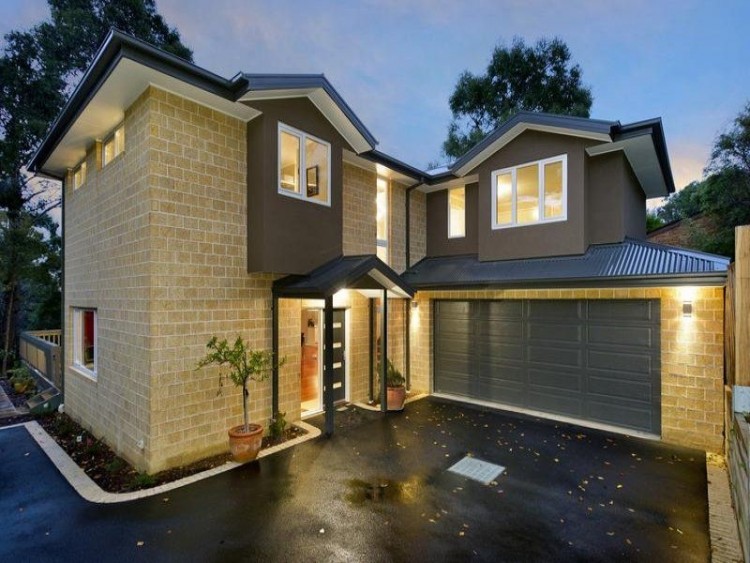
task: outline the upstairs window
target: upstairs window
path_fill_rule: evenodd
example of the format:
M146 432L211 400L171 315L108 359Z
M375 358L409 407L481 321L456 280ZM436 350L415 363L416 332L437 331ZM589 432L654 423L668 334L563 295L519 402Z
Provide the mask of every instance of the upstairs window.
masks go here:
M86 176L87 166L85 160L73 171L73 188L77 189L83 185L86 180Z
M124 130L124 126L120 125L114 132L104 143L102 149L102 166L106 166L120 154L123 152L125 143Z
M279 123L278 133L279 137L279 158L278 191L282 194L330 206L330 144L305 133Z
M97 372L97 312L95 309L83 308L73 308L73 329L74 333L73 344L74 348L73 359L74 367L92 377L96 378Z
M376 208L376 254L383 262L388 263L388 179L381 177L377 177Z
M492 192L492 225L494 229L566 220L567 209L567 155L558 156L496 171L491 174Z
M460 238L465 237L466 232L465 209L465 187L448 189L448 238Z

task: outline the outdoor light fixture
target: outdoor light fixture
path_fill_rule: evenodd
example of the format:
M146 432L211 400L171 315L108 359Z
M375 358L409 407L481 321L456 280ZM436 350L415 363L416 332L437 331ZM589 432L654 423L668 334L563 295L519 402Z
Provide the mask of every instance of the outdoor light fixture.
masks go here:
M413 309L418 309L419 305L418 301L414 300L412 300L411 305Z
M691 318L693 313L693 303L690 301L684 301L682 307L683 317L686 318Z

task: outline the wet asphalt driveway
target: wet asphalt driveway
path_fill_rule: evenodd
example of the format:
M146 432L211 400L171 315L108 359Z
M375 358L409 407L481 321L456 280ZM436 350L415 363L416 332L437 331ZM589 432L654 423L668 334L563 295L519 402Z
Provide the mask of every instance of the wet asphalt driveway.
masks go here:
M702 452L562 424L426 399L409 404L404 413L386 416L353 408L337 415L336 435L330 439L320 438L256 462L163 495L115 505L96 505L79 498L23 428L0 429L0 561L545 561L708 561L709 553L705 458ZM466 454L508 467L504 474L487 486L445 471Z

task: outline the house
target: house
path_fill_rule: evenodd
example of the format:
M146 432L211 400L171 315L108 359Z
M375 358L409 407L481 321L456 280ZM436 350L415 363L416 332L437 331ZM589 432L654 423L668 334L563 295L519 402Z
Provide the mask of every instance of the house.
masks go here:
M253 420L263 422L279 410L290 420L325 411L330 430L336 401L365 401L377 395L377 372L384 354L406 375L410 390L556 418L718 451L723 433L723 291L728 260L645 242L645 201L674 191L662 125L658 119L633 124L520 112L450 167L429 174L376 150L376 140L324 76L239 74L228 80L113 30L30 163L31 169L64 182L64 386L66 411L142 470L153 472L226 450L226 429L238 422L241 404L231 391L217 395L217 371L194 369L210 337L243 335L257 348L271 348L287 360L269 381L254 385L250 406Z

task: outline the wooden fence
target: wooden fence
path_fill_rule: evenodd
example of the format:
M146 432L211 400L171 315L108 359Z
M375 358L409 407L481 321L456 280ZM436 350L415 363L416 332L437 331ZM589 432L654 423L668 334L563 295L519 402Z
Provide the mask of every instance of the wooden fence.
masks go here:
M40 373L53 385L58 389L62 389L61 348L61 330L55 331L32 331L20 333L19 342L19 350L21 358Z

